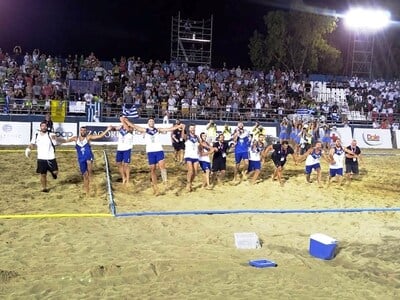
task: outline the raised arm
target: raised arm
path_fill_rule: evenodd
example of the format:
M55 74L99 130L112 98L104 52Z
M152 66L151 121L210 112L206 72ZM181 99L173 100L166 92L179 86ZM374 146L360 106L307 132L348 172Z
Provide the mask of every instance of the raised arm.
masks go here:
M120 119L121 123L125 124L129 126L135 130L141 133L145 133L146 132L146 128L139 126L135 124L128 120L129 119L123 116L121 116Z
M172 126L173 127L165 128L156 128L162 133L171 132L175 130L176 129L181 128L183 131L183 136L185 136L184 130L185 126L182 122L181 124Z
M101 133L102 134L96 135L90 135L87 137L88 141L100 139L104 137L108 132L112 130L113 127L110 125L109 125L106 130Z
M61 145L63 143L76 142L78 138L77 136L73 136L67 139L63 139L65 140L61 141Z

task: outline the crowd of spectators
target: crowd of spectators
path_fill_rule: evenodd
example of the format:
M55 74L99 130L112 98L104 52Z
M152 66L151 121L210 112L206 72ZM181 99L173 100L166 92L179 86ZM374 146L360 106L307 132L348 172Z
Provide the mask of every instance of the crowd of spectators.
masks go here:
M375 123L390 125L395 122L395 114L400 112L399 93L400 87L398 82L368 81L352 78L341 87L344 98L339 99L330 92L322 91L323 82L311 81L308 74L297 74L291 70L287 71L273 68L267 72L255 71L239 67L214 69L208 66L189 66L185 63L152 61L143 62L140 57L121 57L110 62L100 61L92 52L88 56L74 54L63 58L43 53L38 49L23 54L22 48L16 45L10 54L0 49L0 82L3 101L8 96L7 113L24 113L47 112L50 107L50 100L57 99L76 101L102 101L102 115L111 117L119 114L124 104L136 106L141 117L153 116L160 117L167 115L171 118L196 119L281 121L285 116L292 115L323 117L332 123L346 122L350 111L358 111L368 120ZM101 91L88 90L84 93L75 93L69 89L70 80L95 81L101 83Z

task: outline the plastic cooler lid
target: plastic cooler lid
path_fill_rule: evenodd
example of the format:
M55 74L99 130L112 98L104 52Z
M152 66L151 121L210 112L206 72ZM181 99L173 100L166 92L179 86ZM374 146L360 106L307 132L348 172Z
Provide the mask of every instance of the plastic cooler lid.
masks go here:
M249 263L249 265L253 267L260 268L276 267L278 266L276 262L269 260L263 258L263 259L250 260Z
M310 237L310 239L312 239L326 245L333 244L337 243L337 240L324 234L318 233L314 234L313 233Z

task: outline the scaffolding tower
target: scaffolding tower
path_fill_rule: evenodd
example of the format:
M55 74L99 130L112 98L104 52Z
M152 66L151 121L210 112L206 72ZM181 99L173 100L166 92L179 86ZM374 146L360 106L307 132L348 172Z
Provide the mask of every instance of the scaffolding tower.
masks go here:
M366 32L354 32L353 43L352 65L351 74L352 76L356 76L362 78L366 78L371 79L372 77L373 51L374 53L374 34Z
M204 20L190 20L181 18L180 11L177 17L172 17L171 36L171 52L170 61L185 62L189 65L207 65L211 66L212 50L212 37L213 15L210 19Z

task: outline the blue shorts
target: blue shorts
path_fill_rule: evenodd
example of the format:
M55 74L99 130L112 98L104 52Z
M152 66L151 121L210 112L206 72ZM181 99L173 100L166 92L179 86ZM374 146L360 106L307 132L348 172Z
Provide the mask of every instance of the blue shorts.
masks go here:
M210 162L200 161L199 162L200 166L203 172L206 172L206 170L210 170L211 168L211 164Z
M148 161L149 165L154 165L158 163L159 161L164 160L165 156L163 151L158 151L156 152L149 152L147 153Z
M316 170L319 168L320 168L320 164L318 163L315 164L307 166L305 166L305 174L311 174L311 173L313 169Z
M341 176L343 176L343 168L338 168L340 169L330 169L329 174L330 172L330 177L335 177L336 175Z
M123 162L126 163L130 163L131 161L131 153L132 149L128 149L128 150L121 151L117 151L116 156L116 162L119 163Z
M195 158L185 158L185 162L190 162L194 164L194 163L199 162L199 160Z
M81 160L83 161L78 161L79 167L82 175L86 173L88 170L88 163L92 162L94 160Z
M243 160L248 160L249 157L248 152L241 152L239 153L235 153L235 160L236 164L238 164Z
M261 161L255 161L249 160L248 172L254 171L256 170L260 170L261 168Z

